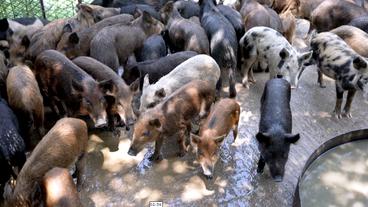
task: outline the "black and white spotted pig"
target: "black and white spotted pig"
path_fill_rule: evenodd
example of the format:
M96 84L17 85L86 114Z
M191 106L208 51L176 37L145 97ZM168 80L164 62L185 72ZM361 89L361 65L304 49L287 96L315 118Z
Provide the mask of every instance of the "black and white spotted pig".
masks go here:
M336 118L341 118L342 116L351 117L350 110L352 101L357 90L362 90L366 99L368 98L368 63L366 59L358 54L352 49L337 35L330 32L325 32L314 35L311 41L311 46L313 50L313 60L316 61L319 69L318 74L318 81L321 87L325 87L323 80L323 74L327 75L327 76L336 80L336 93L337 97L334 112ZM349 91L343 113L341 110L343 95L344 91Z
M312 56L312 51L300 54L290 44L285 37L284 37L277 31L267 27L257 26L247 31L240 41L240 45L242 56L242 63L241 72L243 77L242 82L244 87L249 87L249 82L255 83L254 82L252 67L258 63L260 67L264 70L268 67L270 72L270 78L281 77L290 82L292 88L297 87L298 81L302 72L304 69L305 65Z

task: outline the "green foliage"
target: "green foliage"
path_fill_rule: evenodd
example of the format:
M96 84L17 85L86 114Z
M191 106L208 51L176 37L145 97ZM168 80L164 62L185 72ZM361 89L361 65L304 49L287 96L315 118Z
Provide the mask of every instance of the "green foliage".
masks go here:
M40 0L1 0L0 7L0 18L5 18L5 17L9 18L28 17L43 17L42 12ZM65 18L72 17L76 12L75 10L77 2L76 0L42 0L44 4L45 12L47 20L53 20L61 18ZM83 1L85 2L91 2L90 1Z

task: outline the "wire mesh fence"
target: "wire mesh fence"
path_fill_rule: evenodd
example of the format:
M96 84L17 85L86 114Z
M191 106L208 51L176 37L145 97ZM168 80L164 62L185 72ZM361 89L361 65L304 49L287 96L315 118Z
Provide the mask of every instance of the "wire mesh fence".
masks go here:
M52 20L61 18L65 18L73 16L76 12L75 8L78 3L78 0L0 0L0 18L8 18L31 17L36 17L45 18L49 20ZM82 2L88 3L92 0L86 0Z

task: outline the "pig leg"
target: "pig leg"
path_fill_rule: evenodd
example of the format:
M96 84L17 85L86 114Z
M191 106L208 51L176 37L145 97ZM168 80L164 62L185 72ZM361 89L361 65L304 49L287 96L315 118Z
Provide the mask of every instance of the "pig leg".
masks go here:
M178 139L177 141L179 145L179 152L176 154L180 157L183 157L185 155L187 151L187 147L185 143L185 137L186 131L188 127L188 123L182 123L179 130L178 135ZM189 124L190 126L190 121Z
M162 156L160 152L161 146L162 148L163 141L163 137L160 136L156 141L155 143L155 147L154 152L148 159L151 161L158 161L162 160Z
M353 90L349 90L348 93L347 99L344 109L343 116L350 118L352 118L352 116L350 112L351 105L356 92L356 91L354 88Z
M323 79L323 73L322 72L318 70L318 82L321 88L326 88L326 86Z
M232 131L233 129L233 134L234 140L233 141L234 143L236 139L238 134L238 127L239 117L236 118L238 118L233 126Z
M231 98L235 97L237 93L236 90L235 85L234 70L230 68L229 71L229 97Z
M76 163L76 170L75 172L77 176L77 187L78 191L80 191L84 184L86 178L85 175L86 157L85 152L83 152L79 157Z
M248 73L249 75L249 70L252 70L252 67L256 61L257 56L256 52L255 47L252 47L248 52L247 56L248 56L246 60L244 58L242 62L243 62L242 66L241 73L243 77L242 79L242 83L245 88L249 88L249 80ZM254 79L253 80L254 82Z
M265 161L263 157L261 155L260 158L258 162L257 173L263 173L263 172L265 165Z
M218 81L216 84L216 98L220 98L222 87L222 79L221 74Z
M343 92L344 92L342 88L340 86L336 85L336 96L337 96L334 112L336 118L338 119L342 118L341 112L341 108L343 96Z

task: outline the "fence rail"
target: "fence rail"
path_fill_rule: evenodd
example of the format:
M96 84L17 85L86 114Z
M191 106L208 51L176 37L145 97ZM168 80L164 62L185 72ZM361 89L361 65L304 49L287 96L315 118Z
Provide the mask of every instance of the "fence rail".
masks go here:
M78 2L78 0L0 0L0 18L8 18L31 17L36 17L45 18L49 20L53 20L55 19L71 17L76 13L75 9ZM91 0L83 1L84 2L91 2Z

